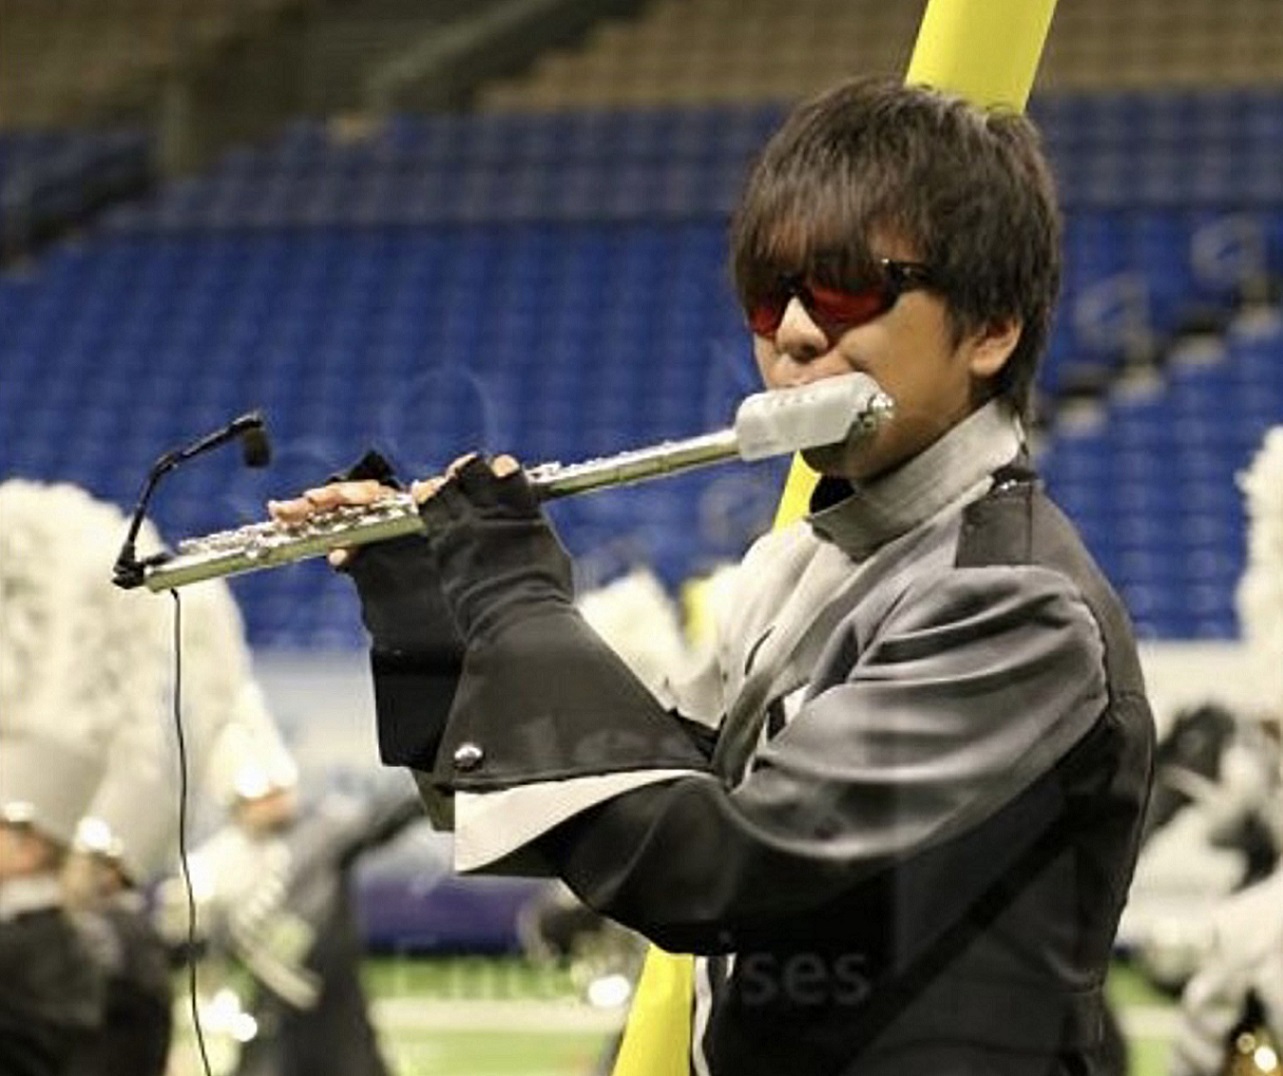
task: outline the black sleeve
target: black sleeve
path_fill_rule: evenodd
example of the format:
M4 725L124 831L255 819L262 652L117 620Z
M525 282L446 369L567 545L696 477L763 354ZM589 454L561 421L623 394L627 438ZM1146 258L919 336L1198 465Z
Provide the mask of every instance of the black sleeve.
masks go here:
M621 659L593 630L572 605L549 602L522 616L508 619L502 630L473 643L468 650L434 773L436 783L451 790L477 792L570 777L655 769L708 770L708 739L692 732L694 724L667 712Z
M862 908L894 900L906 921L943 927L1042 839L1066 810L1056 766L1095 725L1106 704L1098 631L1085 605L1057 574L1038 569L963 571L931 582L893 618L843 682L813 696L763 751L746 780L732 788L710 773L695 772L614 795L550 829L538 839L541 854L588 904L669 948L684 951L726 951L784 939L823 938L862 926L834 912L858 891ZM438 775L474 792L543 782L553 795L557 779L622 771L699 766L675 749L681 726L660 710L631 705L626 687L572 621L545 611L507 620L484 653L470 654L446 742L458 732L483 755L472 770Z

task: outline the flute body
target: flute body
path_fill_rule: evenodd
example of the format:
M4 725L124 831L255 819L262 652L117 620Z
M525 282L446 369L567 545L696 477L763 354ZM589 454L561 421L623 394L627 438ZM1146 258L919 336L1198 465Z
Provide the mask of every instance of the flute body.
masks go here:
M145 585L152 591L160 591L211 578L260 570L322 555L333 549L368 544L425 530L416 505L409 493L390 491L388 496L369 505L345 507L321 513L301 523L263 522L180 542L175 554L145 565ZM699 438L659 445L569 465L549 463L527 470L527 478L540 500L554 499L601 488L622 485L727 459L738 454L732 430L725 430Z
M733 426L695 437L622 452L616 455L571 464L549 463L526 470L527 479L542 501L646 480L734 458L754 460L839 442L850 436L866 436L893 413L894 403L866 375L849 374L797 388L754 394L740 404ZM181 541L174 553L161 553L142 561L144 586L157 592L208 579L260 570L322 555L336 548L353 547L424 531L417 507L410 494L390 491L388 496L370 505L345 507L321 513L297 524L268 521Z

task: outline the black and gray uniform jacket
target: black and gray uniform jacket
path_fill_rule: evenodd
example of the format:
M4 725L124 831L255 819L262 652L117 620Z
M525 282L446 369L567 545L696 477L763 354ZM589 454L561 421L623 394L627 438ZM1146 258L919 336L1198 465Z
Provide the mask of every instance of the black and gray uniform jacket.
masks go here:
M691 1072L710 1076L1100 1072L1101 989L1132 871L1150 776L1154 732L1127 614L1068 523L1024 464L1018 423L993 402L892 474L858 488L823 480L806 521L761 538L740 565L741 586L709 670L658 702L586 626L571 603L568 564L530 497L479 467L460 474L459 490L425 505L432 554L399 574L373 560L362 593L370 631L384 760L415 769L427 801L452 803L458 869L474 871L548 871L560 876L590 905L673 951L699 953ZM411 581L426 619L433 570L457 633L452 643L404 630Z

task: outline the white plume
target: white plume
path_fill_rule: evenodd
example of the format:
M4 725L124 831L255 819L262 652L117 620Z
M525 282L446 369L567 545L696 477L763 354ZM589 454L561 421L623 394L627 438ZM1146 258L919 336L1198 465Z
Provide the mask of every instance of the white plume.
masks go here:
M1269 430L1249 469L1238 477L1244 494L1248 522L1246 567L1237 587L1236 600L1240 625L1262 705L1274 714L1283 714L1283 425Z
M173 600L143 589L123 591L111 582L113 561L128 528L124 513L75 486L11 479L0 483L0 772L0 798L30 803L52 837L67 841L79 818L91 817L118 842L128 867L138 878L164 866L176 833L176 759L172 754ZM221 738L242 746L270 782L291 785L297 774L254 679L240 614L225 582L217 581L188 587L182 594L183 718L189 740L191 777L198 788L209 782L226 798L247 760L214 749ZM140 548L160 549L162 539L146 522L139 535ZM232 728L249 730L244 735L228 735Z
M121 592L110 583L112 564L127 525L121 511L68 484L47 485L15 478L0 484L0 684L0 710L9 725L36 724L71 735L98 737L134 712L153 712L167 666L157 661L167 652L165 632L168 610L150 594ZM158 541L153 530L145 540Z
M658 578L647 568L635 568L627 574L598 589L582 594L577 604L586 621L624 660L643 683L654 693L659 693L666 678L682 667L686 654L678 609Z

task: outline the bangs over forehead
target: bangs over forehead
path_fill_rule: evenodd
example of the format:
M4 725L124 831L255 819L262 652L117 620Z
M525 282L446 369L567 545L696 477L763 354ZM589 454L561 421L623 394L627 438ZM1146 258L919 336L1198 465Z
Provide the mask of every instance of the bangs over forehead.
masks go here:
M732 226L732 267L736 289L742 300L785 276L801 273L831 285L854 287L877 276L879 259L891 253L880 243L907 246L916 258L922 254L922 237L914 227L894 189L893 177L904 176L904 139L896 135L894 117L874 115L875 109L857 108L855 101L837 117L822 109L824 98L798 109L768 144L753 170Z

